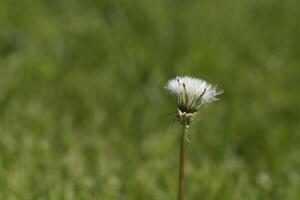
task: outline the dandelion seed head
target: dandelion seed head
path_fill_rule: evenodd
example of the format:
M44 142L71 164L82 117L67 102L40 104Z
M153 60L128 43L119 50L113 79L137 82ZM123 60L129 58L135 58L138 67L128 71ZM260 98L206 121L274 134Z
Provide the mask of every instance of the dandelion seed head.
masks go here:
M186 122L186 116L190 116L189 121L191 117L192 119L202 105L210 103L218 99L215 97L223 92L218 90L216 86L212 85L201 79L189 77L190 76L184 76L182 77L176 77L175 79L169 80L165 87L169 91L177 96L178 104L178 112L181 117L184 116Z

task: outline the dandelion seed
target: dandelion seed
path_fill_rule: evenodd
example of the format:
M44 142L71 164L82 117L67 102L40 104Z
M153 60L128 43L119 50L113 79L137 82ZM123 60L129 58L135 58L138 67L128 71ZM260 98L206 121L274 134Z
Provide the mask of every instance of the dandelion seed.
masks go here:
M165 88L169 90L169 91L177 96L178 106L177 116L177 120L182 123L186 123L188 127L189 124L197 113L202 105L210 103L218 99L215 97L223 92L219 90L218 91L217 87L212 85L201 79L194 78L186 76L182 77L176 77L175 79L169 80Z

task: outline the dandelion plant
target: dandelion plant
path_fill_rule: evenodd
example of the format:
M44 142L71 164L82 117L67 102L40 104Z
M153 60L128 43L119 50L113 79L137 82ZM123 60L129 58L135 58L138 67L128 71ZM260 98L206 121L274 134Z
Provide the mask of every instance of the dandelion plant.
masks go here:
M187 140L187 130L198 112L199 112L203 105L210 103L218 99L215 97L223 92L219 90L218 91L217 87L212 85L201 79L186 76L184 77L176 77L175 79L169 80L165 88L169 90L173 94L177 95L177 104L178 108L177 110L176 119L182 126L182 131L180 143L179 164L179 173L178 196L178 200L183 200L184 194L184 173L185 151L185 140Z

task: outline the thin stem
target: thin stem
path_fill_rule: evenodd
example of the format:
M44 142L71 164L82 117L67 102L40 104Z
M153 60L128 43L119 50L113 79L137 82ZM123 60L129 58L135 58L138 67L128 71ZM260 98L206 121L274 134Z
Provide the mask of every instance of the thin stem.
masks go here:
M185 156L185 137L187 128L186 124L184 124L182 130L180 146L180 150L179 157L180 155L179 173L179 177L178 194L178 200L183 200L184 198L184 174Z

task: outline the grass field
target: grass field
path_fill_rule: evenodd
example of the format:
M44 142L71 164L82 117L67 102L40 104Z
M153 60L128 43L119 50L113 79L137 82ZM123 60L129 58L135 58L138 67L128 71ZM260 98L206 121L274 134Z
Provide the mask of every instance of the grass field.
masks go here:
M53 1L43 0L5 0L0 3L0 200L71 200L75 199L126 200L172 200L177 198L178 155L180 126L173 122L177 100L164 89L166 82L177 75L189 75L202 78L219 86L224 92L218 101L202 111L189 131L190 143L187 150L185 195L187 200L252 200L256 199L285 200L296 200L300 198L300 28L300 0L231 0L227 1L195 0L180 1L176 0L88 0L84 1L74 0Z

